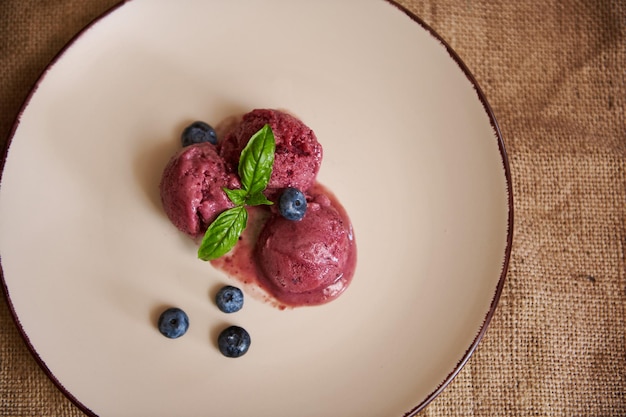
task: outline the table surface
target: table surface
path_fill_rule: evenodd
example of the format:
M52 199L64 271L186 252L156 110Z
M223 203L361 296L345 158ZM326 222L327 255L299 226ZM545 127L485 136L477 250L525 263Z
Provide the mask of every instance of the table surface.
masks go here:
M459 375L420 415L427 416L626 416L626 264L626 1L579 1L398 0L442 35L468 66L486 95L500 125L511 164L515 210L515 232L509 271L499 306L483 341ZM114 0L3 0L0 4L0 96L0 136L3 148L21 105L47 63L83 27L118 1ZM0 297L0 416L83 416L82 412L61 393L38 366L16 328L4 298Z

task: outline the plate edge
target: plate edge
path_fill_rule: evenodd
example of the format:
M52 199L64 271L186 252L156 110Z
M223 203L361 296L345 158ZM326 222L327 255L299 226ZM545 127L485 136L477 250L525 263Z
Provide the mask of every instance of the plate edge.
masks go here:
M500 277L490 304L490 307L476 336L455 367L439 386L433 391L420 403L412 409L404 414L403 417L414 417L436 398L452 381L463 368L475 351L478 345L486 333L488 327L495 313L506 279L512 248L514 221L514 206L511 174L509 160L502 134L494 113L477 81L467 66L456 52L433 28L404 6L397 3L397 0L384 0L389 4L405 14L416 23L420 25L444 47L449 55L459 67L472 85L488 117L497 141L506 182L508 212L507 217L507 237Z
M131 0L119 0L118 2L93 19L68 40L65 44L54 56L40 73L21 105L8 133L7 139L0 155L0 190L2 185L2 179L11 144L20 123L22 116L46 75L62 57L68 49L72 47L80 37L81 37L95 25ZM98 417L98 415L82 403L74 396L64 386L54 375L40 356L31 342L22 325L18 317L10 296L8 287L5 280L0 255L0 282L3 296L6 302L12 319L21 337L32 356L44 373L53 383L62 394L75 405L78 409L89 417Z

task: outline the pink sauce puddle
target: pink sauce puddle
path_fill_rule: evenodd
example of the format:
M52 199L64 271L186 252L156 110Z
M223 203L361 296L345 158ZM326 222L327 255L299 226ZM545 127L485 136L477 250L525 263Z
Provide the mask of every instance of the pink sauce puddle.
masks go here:
M310 291L295 293L283 291L267 278L259 265L255 251L259 235L266 221L270 218L271 214L269 207L265 206L248 207L249 216L248 225L236 246L228 254L210 262L213 266L222 271L245 286L253 296L262 299L280 309L324 304L337 298L345 291L351 282L356 266L357 252L352 226L346 211L334 195L326 187L316 182L310 190L317 194L322 194L326 196L348 228L349 234L349 241L348 256L341 274L338 279L327 286ZM258 287L263 293L256 291Z

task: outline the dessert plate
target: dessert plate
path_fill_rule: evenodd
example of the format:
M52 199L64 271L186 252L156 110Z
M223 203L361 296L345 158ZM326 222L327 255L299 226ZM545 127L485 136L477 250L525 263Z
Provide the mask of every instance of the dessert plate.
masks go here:
M88 414L102 416L359 416L401 416L415 414L446 386L472 354L494 313L507 269L512 237L512 201L509 168L496 120L475 81L456 54L427 26L395 4L382 0L293 2L286 0L206 1L132 0L119 5L86 29L56 58L36 85L16 123L4 161L0 194L0 250L4 289L16 321L39 363L64 393ZM325 150L319 180L336 194L352 218L358 246L358 263L353 283L339 299L323 306L281 310L251 295L240 312L229 315L219 312L211 299L220 286L233 281L196 257L196 245L170 225L159 204L158 185L163 166L178 147L182 127L197 119L211 123L259 107L288 109L314 129ZM215 346L218 332L231 323L247 328L253 340L249 352L239 359L224 358ZM169 306L181 307L190 316L190 331L178 340L164 339L155 326L160 311Z

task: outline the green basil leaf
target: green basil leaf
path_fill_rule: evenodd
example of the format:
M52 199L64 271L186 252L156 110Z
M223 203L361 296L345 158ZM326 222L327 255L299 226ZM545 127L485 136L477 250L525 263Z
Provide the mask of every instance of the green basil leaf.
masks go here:
M198 258L208 261L218 258L230 251L236 244L247 223L248 213L245 207L265 204L269 205L274 204L267 199L263 193L269 182L274 162L275 140L271 127L267 124L250 138L248 143L241 153L238 170L242 187L241 189L229 189L224 186L223 190L235 207L222 212L208 227L198 250Z
M269 182L272 171L274 161L275 145L275 139L271 127L267 124L253 135L241 153L238 167L238 171L242 186L249 196L254 195L264 190Z
M223 190L227 195L230 200L235 206L239 206L244 205L247 197L247 193L246 190L240 189L229 189L225 187L224 186Z
M267 199L265 195L261 192L256 193L249 196L245 199L245 204L248 205L252 206L261 205L271 205L274 203L273 202Z
M198 258L207 261L215 259L229 252L235 245L246 226L248 215L246 208L243 206L239 206L227 210L221 213L211 224L205 233L204 237L198 250Z

